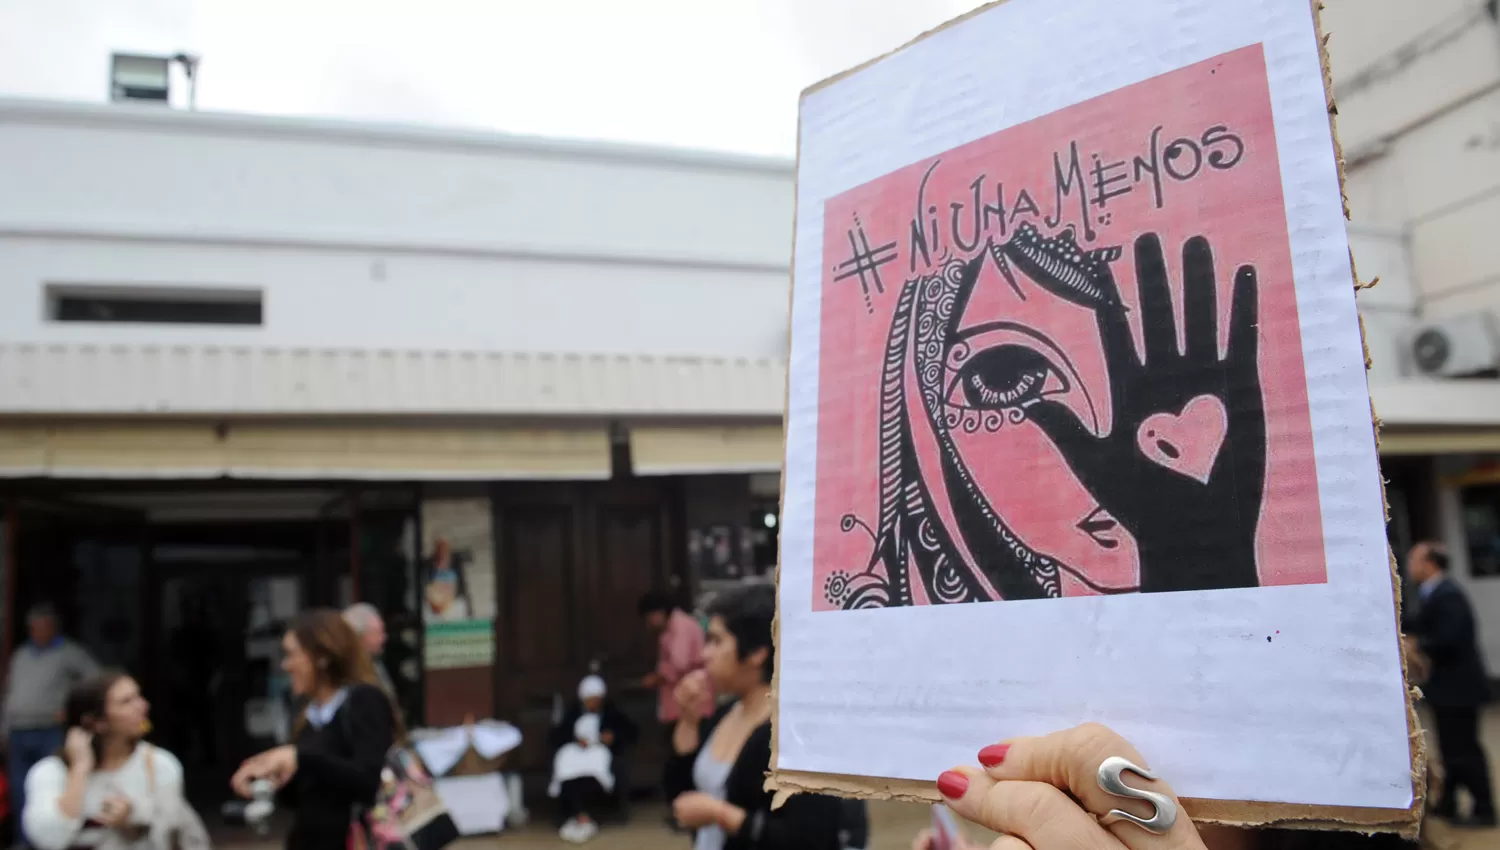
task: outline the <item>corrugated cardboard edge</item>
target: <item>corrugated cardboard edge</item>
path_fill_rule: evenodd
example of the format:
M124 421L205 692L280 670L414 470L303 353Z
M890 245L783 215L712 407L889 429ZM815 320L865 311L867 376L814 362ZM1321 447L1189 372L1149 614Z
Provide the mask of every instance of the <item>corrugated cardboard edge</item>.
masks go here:
M1269 827L1368 832L1396 832L1409 839L1418 836L1426 800L1427 748L1414 705L1420 693L1410 685L1405 647L1399 647L1406 690L1413 801L1409 810L1319 806L1264 802L1181 799L1184 808L1195 822L1248 827ZM774 793L773 809L795 793L826 793L842 797L938 804L942 799L932 782L889 779L775 769L779 752L779 680L782 661L779 604L773 627L776 663L773 678L771 765L764 788ZM1326 45L1328 38L1321 23L1322 0L1310 0L1324 80L1325 93L1345 218L1349 217L1342 146L1338 139L1331 73ZM1006 2L996 0L927 32L895 50L808 87L802 98L935 34ZM1398 628L1400 623L1401 585L1394 552L1387 550ZM1367 372L1371 361L1361 318L1360 329ZM1380 423L1371 403L1371 416L1378 449ZM1351 285L1360 287L1351 250ZM788 377L783 421L785 425L791 389ZM800 164L801 120L798 116L797 160ZM781 476L781 500L784 508L787 475ZM793 263L795 268L796 216L793 212ZM1390 513L1382 480L1382 498L1387 521ZM789 286L789 326L794 297L793 287ZM789 331L787 363L791 369L791 335ZM780 557L775 576L780 588ZM796 199L800 170L793 186Z

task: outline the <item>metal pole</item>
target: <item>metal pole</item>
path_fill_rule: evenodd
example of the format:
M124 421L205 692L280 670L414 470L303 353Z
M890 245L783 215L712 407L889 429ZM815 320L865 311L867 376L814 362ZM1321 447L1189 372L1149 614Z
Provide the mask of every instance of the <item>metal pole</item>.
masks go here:
M351 582L351 603L363 600L361 584L360 553L360 496L359 491L349 491L350 506L349 529L350 536L349 543L349 566Z
M196 103L197 71L201 57L186 53L179 53L172 57L172 61L179 63L182 67L188 83L188 105L189 111L196 111Z

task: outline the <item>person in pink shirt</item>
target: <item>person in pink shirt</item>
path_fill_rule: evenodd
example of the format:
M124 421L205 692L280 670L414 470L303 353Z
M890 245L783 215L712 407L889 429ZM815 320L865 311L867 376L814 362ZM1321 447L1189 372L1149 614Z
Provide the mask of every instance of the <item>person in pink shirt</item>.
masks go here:
M703 667L702 653L705 640L703 629L696 618L681 609L669 593L654 591L642 596L637 609L652 632L658 636L657 668L643 679L642 686L658 690L658 719L664 726L668 736L677 719L679 711L673 695L676 685L688 674Z
M664 591L652 591L640 598L638 612L658 639L657 663L654 670L643 678L642 687L658 689L658 719L661 724L661 734L670 751L672 735L679 715L679 708L674 696L675 687L686 675L703 668L704 632L698 620L678 606L673 595ZM713 696L706 693L705 713L712 713ZM669 816L668 823L676 830L675 821Z

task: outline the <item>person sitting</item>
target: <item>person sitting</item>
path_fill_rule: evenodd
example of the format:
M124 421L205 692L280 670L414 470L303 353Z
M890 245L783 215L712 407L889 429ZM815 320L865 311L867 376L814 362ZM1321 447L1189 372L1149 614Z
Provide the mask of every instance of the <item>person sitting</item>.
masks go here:
M623 752L634 744L638 734L638 727L606 698L607 688L602 678L592 674L580 681L578 700L552 731L551 744L554 750L554 773L548 793L561 801L563 821L559 834L563 839L580 843L593 837L598 831L597 818L605 802L612 794L618 799L628 793L621 770Z

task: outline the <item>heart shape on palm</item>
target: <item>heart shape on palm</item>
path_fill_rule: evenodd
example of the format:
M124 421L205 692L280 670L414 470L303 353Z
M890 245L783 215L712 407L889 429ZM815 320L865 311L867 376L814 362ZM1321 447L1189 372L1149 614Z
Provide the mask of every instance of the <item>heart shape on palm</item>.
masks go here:
M1165 468L1206 485L1228 432L1228 417L1223 401L1215 395L1200 395L1190 400L1179 413L1163 412L1154 414L1143 420L1137 431L1137 445L1144 456Z

